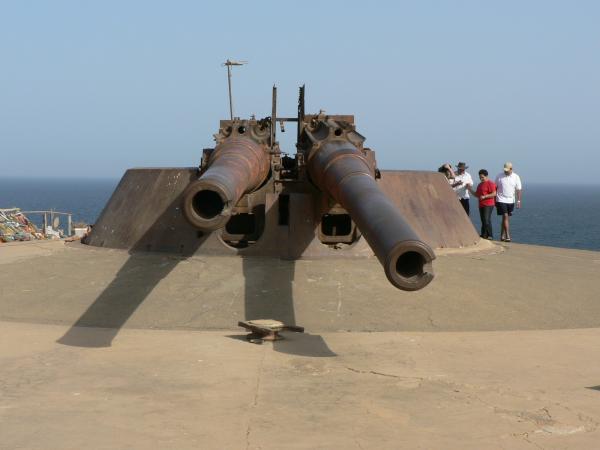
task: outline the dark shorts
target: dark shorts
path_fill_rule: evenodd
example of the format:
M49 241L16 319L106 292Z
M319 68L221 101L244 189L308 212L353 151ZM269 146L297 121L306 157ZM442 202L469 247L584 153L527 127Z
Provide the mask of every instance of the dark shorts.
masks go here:
M505 214L507 214L512 217L512 213L514 209L514 203L508 203L496 202L497 215L501 216Z

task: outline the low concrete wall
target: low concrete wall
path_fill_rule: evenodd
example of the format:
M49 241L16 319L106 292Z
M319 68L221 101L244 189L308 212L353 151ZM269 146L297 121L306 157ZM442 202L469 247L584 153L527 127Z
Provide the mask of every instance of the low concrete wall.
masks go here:
M282 226L277 223L277 194L267 194L265 229L263 235L255 244L244 249L235 249L222 242L219 233L203 234L189 225L182 214L182 192L196 176L196 168L156 168L152 169L131 169L126 172L95 225L88 242L92 246L126 249L132 251L155 251L170 252L184 255L201 254L235 254L253 256L260 255L294 259L302 257L366 257L373 254L362 237L355 244L338 249L334 249L321 243L316 235L317 222L306 211L312 211L316 200L310 193L290 193L290 212L289 225ZM382 171L380 185L425 242L434 248L456 248L475 245L480 239L442 174L431 172L400 171Z

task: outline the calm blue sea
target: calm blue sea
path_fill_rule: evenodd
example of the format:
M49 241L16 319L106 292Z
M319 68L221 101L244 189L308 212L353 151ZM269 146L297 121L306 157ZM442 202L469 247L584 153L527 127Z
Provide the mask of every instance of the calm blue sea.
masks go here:
M554 185L532 184L524 186L522 208L514 212L510 222L512 241L517 242L548 246L594 250L600 250L600 185L582 185L578 186L568 185L558 186ZM480 231L480 223L477 199L471 198L471 218L477 230ZM494 209L492 217L494 238L498 239L500 235L500 218Z
M64 180L52 179L24 179L0 178L0 209L17 207L24 211L47 210L54 210L73 214L73 222L82 222L91 224L95 222L118 183L119 179L68 179ZM29 215L30 219L39 225L41 221L41 216Z
M511 220L511 234L514 242L560 247L594 250L600 250L600 185L580 186L560 186L533 184L524 186L522 209L516 211ZM94 223L108 200L119 180L115 179L103 179L91 180L79 179L59 180L19 179L1 178L0 183L0 208L18 207L23 210L54 209L60 211L73 213L73 220L77 222ZM480 225L476 199L471 200L471 218L478 232ZM499 238L500 220L494 212L493 217L494 237Z

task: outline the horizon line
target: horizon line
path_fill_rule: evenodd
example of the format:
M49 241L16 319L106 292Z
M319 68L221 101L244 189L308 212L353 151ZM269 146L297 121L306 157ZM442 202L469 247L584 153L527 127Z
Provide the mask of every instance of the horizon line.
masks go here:
M118 181L124 176L124 172L123 175L115 176L95 176L91 177L79 176L32 176L28 175L24 176L12 175L6 175L0 174L0 181L9 179L16 180L36 180L59 181L76 181L74 180L83 181ZM576 186L600 186L600 181L569 181L565 182L547 181L526 181L523 185L538 185L561 186L575 185Z

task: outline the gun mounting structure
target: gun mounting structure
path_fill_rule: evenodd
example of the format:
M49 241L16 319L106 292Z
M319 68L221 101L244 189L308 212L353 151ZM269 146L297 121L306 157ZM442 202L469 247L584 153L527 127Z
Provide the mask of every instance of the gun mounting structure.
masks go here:
M337 249L354 245L362 238L367 242L381 263L388 279L396 288L409 291L421 289L433 279L432 261L436 258L433 250L417 235L394 204L378 186L379 173L373 151L363 146L365 139L356 129L353 115L305 114L305 86L300 87L297 117L277 117L277 88L273 86L271 117L243 119L234 117L230 96L231 119L221 120L214 148L204 150L197 179L191 182L183 194L183 212L188 222L202 233L219 233L223 243L233 248L244 249L259 243L268 224L267 213L272 207L277 209L277 230L288 227L287 236L294 239L290 214L315 225L315 233L322 244ZM282 153L276 138L277 123L282 129L285 122L297 122L297 153L293 156ZM291 197L299 194L311 196L313 207L292 212Z

